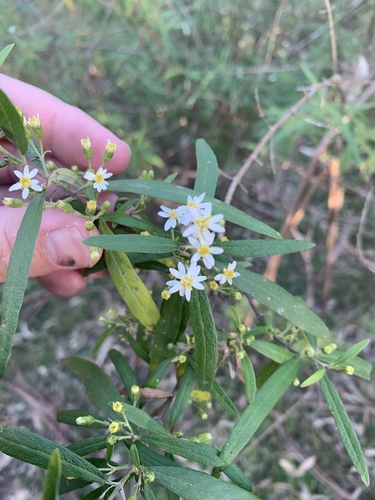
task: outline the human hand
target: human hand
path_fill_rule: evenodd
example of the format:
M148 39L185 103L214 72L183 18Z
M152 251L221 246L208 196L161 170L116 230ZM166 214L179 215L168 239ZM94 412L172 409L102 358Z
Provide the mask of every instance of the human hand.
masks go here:
M74 164L83 169L87 169L87 161L84 157L80 142L82 138L89 137L93 148L92 166L96 169L101 165L102 154L109 139L118 145L113 159L105 167L114 174L119 174L127 167L130 159L130 147L81 110L65 103L59 99L38 88L4 75L0 75L0 87L14 104L20 107L27 118L38 114L44 131L43 142L45 149L53 151L49 157L56 165L69 167ZM30 277L37 277L40 283L49 291L60 296L70 296L80 292L85 288L87 280L82 277L82 268L91 267L96 263L91 257L90 248L81 242L89 236L84 226L85 220L77 215L65 213L58 209L49 209L43 213L41 226L37 240L30 272ZM11 252L25 209L0 206L0 282L4 282ZM9 197L9 187L18 180L14 173L15 167L8 166L0 169L0 204L4 197ZM5 139L1 139L0 143L12 152L12 145Z

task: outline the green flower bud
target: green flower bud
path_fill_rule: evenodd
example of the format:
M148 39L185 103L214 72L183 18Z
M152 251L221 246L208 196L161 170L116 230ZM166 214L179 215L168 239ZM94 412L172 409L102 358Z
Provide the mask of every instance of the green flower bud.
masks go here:
M208 432L206 432L198 435L199 441L201 443L205 443L210 441L211 439L212 441L212 434Z
M108 212L109 209L110 211L111 205L110 201L106 200L108 201L104 201L101 206L100 209L101 212L104 213Z
M2 201L3 205L13 208L19 208L23 206L23 202L21 200L14 198L5 197Z
M90 139L88 137L86 138L81 139L81 144L84 155L86 159L91 160L93 156L93 151Z
M56 207L57 208L68 214L73 212L73 207L69 204L60 200L58 200L55 205Z
M131 388L131 396L133 401L135 401L139 399L140 395L140 389L138 385L132 385Z
M144 473L143 477L145 481L145 482L150 483L155 481L155 476L154 472L150 471L148 471Z
M33 117L29 118L29 122L28 122L32 130L32 131L36 138L41 139L43 138L43 129L41 125L39 115L35 116L31 116Z
M85 416L81 416L76 418L76 424L79 425L84 426L92 424L95 420L95 419L93 416L89 415Z
M333 352L337 349L337 344L333 343L332 343L323 347L323 352L327 354L331 354Z
M148 180L153 180L155 176L155 174L153 170L149 170L151 171L148 171L148 175L147 176Z
M114 435L112 434L107 437L107 442L108 444L113 446L114 445L115 445L117 441L117 437Z
M85 229L89 231L90 231L94 228L94 224L93 222L88 220L88 221L85 222Z
M112 141L108 140L105 150L103 154L103 158L104 162L109 162L112 158L113 157L116 150L116 144L111 142Z

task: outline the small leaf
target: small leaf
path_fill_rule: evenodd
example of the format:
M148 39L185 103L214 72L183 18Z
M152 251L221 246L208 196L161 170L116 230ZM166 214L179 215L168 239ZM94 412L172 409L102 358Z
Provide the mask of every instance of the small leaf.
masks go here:
M129 259L126 254L122 252L109 250L105 252L105 259L110 276L119 293L128 307L130 311L138 320L138 321L148 329L152 330L158 322L160 316L159 311L148 290L134 269ZM104 222L100 221L99 226L101 232L114 238L111 231Z
M131 387L134 385L139 385L136 376L127 359L122 353L114 349L110 350L108 355L115 367L117 372L119 375L127 393L130 398L131 392Z
M248 403L250 404L253 402L256 392L256 378L253 366L249 357L246 352L242 359L241 357L241 362L242 374L245 386L245 390Z
M197 380L199 388L203 390L210 390L214 381L218 359L217 334L210 303L206 291L193 288L190 303L190 313L192 325L192 331L195 338L195 357Z
M46 479L44 484L43 495L43 500L59 500L59 489L61 477L61 458L60 454L59 449L56 448L52 453L48 466L47 471Z
M144 482L143 485L143 490L142 492L145 499L146 500L156 500L156 498L149 485L147 482Z
M219 467L224 464L218 456L218 451L206 444L200 443L193 443L187 440L174 437L147 435L149 436L142 436L140 439L144 442L149 445L173 454L204 465Z
M320 385L325 399L335 422L338 432L343 443L354 466L360 475L363 482L366 486L369 486L370 482L369 474L361 446L355 431L341 399L334 386L327 376L324 376L320 381Z
M222 450L220 456L226 464L230 464L248 443L264 420L270 413L278 401L290 386L296 375L300 365L300 359L295 357L279 367L266 381L258 391L251 405L248 406L234 426Z
M261 303L303 330L318 337L327 337L329 334L329 330L320 318L312 312L302 300L293 296L281 287L260 275L247 270L241 269L241 275L233 280L234 284L246 293L249 294Z
M362 378L368 381L372 380L371 379L371 375L373 367L369 362L360 357L356 356L350 359L350 364L355 370L354 375ZM329 354L320 353L317 357L317 359L325 363L332 364L336 364L337 360L341 355L341 352L335 351L333 353Z
M72 452L68 449L54 442L23 429L11 427L5 428L0 428L0 450L5 454L41 468L47 469L52 452L57 448L61 456L61 468L62 474L66 477L73 477L91 482L99 482L104 483L108 481L102 472L89 462Z
M236 418L240 417L239 416L238 410L230 398L226 393L222 387L215 380L210 391L212 396L225 410Z
M271 240L233 240L225 242L217 242L216 245L224 249L225 254L237 257L253 257L251 258L278 255L283 255L307 250L314 247L315 245L306 241L290 240L283 240L279 241Z
M171 184L160 181L132 180L120 180L108 181L108 189L114 191L139 194L151 197L158 198L184 205L186 204L188 196L198 196L203 193L194 190ZM213 213L220 213L224 215L225 220L236 224L272 238L281 239L280 234L269 226L259 221L236 208L212 197L206 195L204 201L213 203Z
M1 67L15 45L14 43L8 45L3 49L1 50L0 55L0 67Z
M194 190L201 193L206 193L206 195L214 197L218 178L218 166L216 156L206 141L202 139L198 139L196 143L197 171L194 187Z
M345 364L360 353L368 344L371 340L367 339L366 340L360 341L355 344L348 349L345 353L340 356L335 360L335 364L338 365L343 365Z
M224 472L227 477L234 483L241 488L250 492L252 491L252 485L245 475L239 467L233 463L230 464L230 465L225 468Z
M10 257L6 279L3 290L1 309L0 338L0 379L4 374L10 354L13 340L13 336L17 328L19 314L21 309L26 288L35 245L41 222L45 197L45 190L35 196L31 201L28 206L19 228L13 250Z
M182 244L167 238L152 235L118 234L109 236L105 235L92 236L82 241L84 244L114 251L129 253L135 252L140 253L152 254L156 256L160 254L171 254L179 248Z
M300 384L300 387L303 388L311 385L317 382L325 375L326 371L326 370L324 367L313 374Z
M107 435L98 435L80 441L72 444L68 446L69 450L80 456L85 456L96 452L105 449L107 446Z
M292 353L283 347L266 341L255 340L251 343L250 347L261 354L278 363L282 364L295 356Z
M28 149L28 143L22 119L20 115L15 107L4 92L0 88L0 127L4 133L15 145L21 153L23 155L25 155Z
M144 384L144 387L152 388L156 388L162 380L166 377L170 370L172 365L172 360L170 359L166 359L160 363L159 366L156 367L154 371L150 373L146 380Z
M192 391L196 380L195 373L191 366L187 365L185 370L180 379L179 384L178 390L176 394L174 402L172 406L169 418L169 428L172 428L176 423L182 414L190 398L191 391Z
M125 226L125 227L138 229L141 231L148 231L151 233L160 232L161 230L159 227L153 224L146 220L132 216L126 215L123 213L114 212L116 213L107 213L101 216L101 219L106 221L111 222Z

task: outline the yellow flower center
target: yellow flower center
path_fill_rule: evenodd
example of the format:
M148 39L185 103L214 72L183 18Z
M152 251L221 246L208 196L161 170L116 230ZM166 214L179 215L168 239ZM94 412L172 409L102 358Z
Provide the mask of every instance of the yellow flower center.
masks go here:
M229 269L225 269L223 274L224 274L225 277L229 280L229 279L233 279L235 272L234 270Z
M31 187L31 179L28 177L21 177L19 182L20 182L22 189L26 189Z
M178 214L177 214L172 210L170 210L168 216L171 219L176 219L177 221L178 217Z
M206 229L209 229L210 219L211 219L211 215L206 215L208 216L204 216L198 217L194 219L194 223L198 229L199 228L202 231Z
M200 246L199 246L197 250L201 257L205 257L209 255L210 255L210 247L208 246L202 245Z
M95 181L96 183L101 184L105 179L103 174L101 173L96 173L95 177Z
M194 208L194 209L198 209L198 204L191 201L190 200L187 204L187 206L190 206Z
M181 278L180 283L183 288L187 288L191 290L192 290L193 279L191 276L185 275Z

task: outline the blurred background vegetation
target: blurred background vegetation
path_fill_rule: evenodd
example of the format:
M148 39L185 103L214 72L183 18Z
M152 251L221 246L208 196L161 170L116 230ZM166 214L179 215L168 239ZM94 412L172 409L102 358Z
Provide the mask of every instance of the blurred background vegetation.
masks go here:
M0 0L1 47L13 43L17 44L2 69L7 74L40 87L89 113L130 144L134 155L126 176L137 177L143 169L154 168L158 179L177 171L177 181L190 187L195 173L195 139L203 137L217 154L221 171L218 193L224 199L234 176L267 133L269 137L241 178L231 203L290 237L306 237L317 244L310 255L285 257L281 262L255 261L254 267L301 297L326 320L337 343L353 342L374 337L375 202L371 194L375 170L375 65L375 0L237 0L12 0ZM81 389L57 361L70 354L90 355L92 345L103 329L96 319L111 307L122 307L110 285L92 283L84 295L66 301L51 296L31 282L13 355L13 366L0 390L0 420L18 422L64 443L68 440L65 427L56 425L54 414L69 404L77 405ZM240 463L256 486L255 494L268 499L367 499L375 498L361 487L333 431L333 423L314 386L290 393L243 456ZM339 387L363 444L373 473L375 469L375 385L346 377ZM33 469L0 455L0 497L20 500L34 497L41 478ZM217 436L230 425L213 412L212 421L218 421ZM363 354L371 363L375 359L373 341ZM357 251L358 232L362 248ZM284 117L285 124L274 127Z

